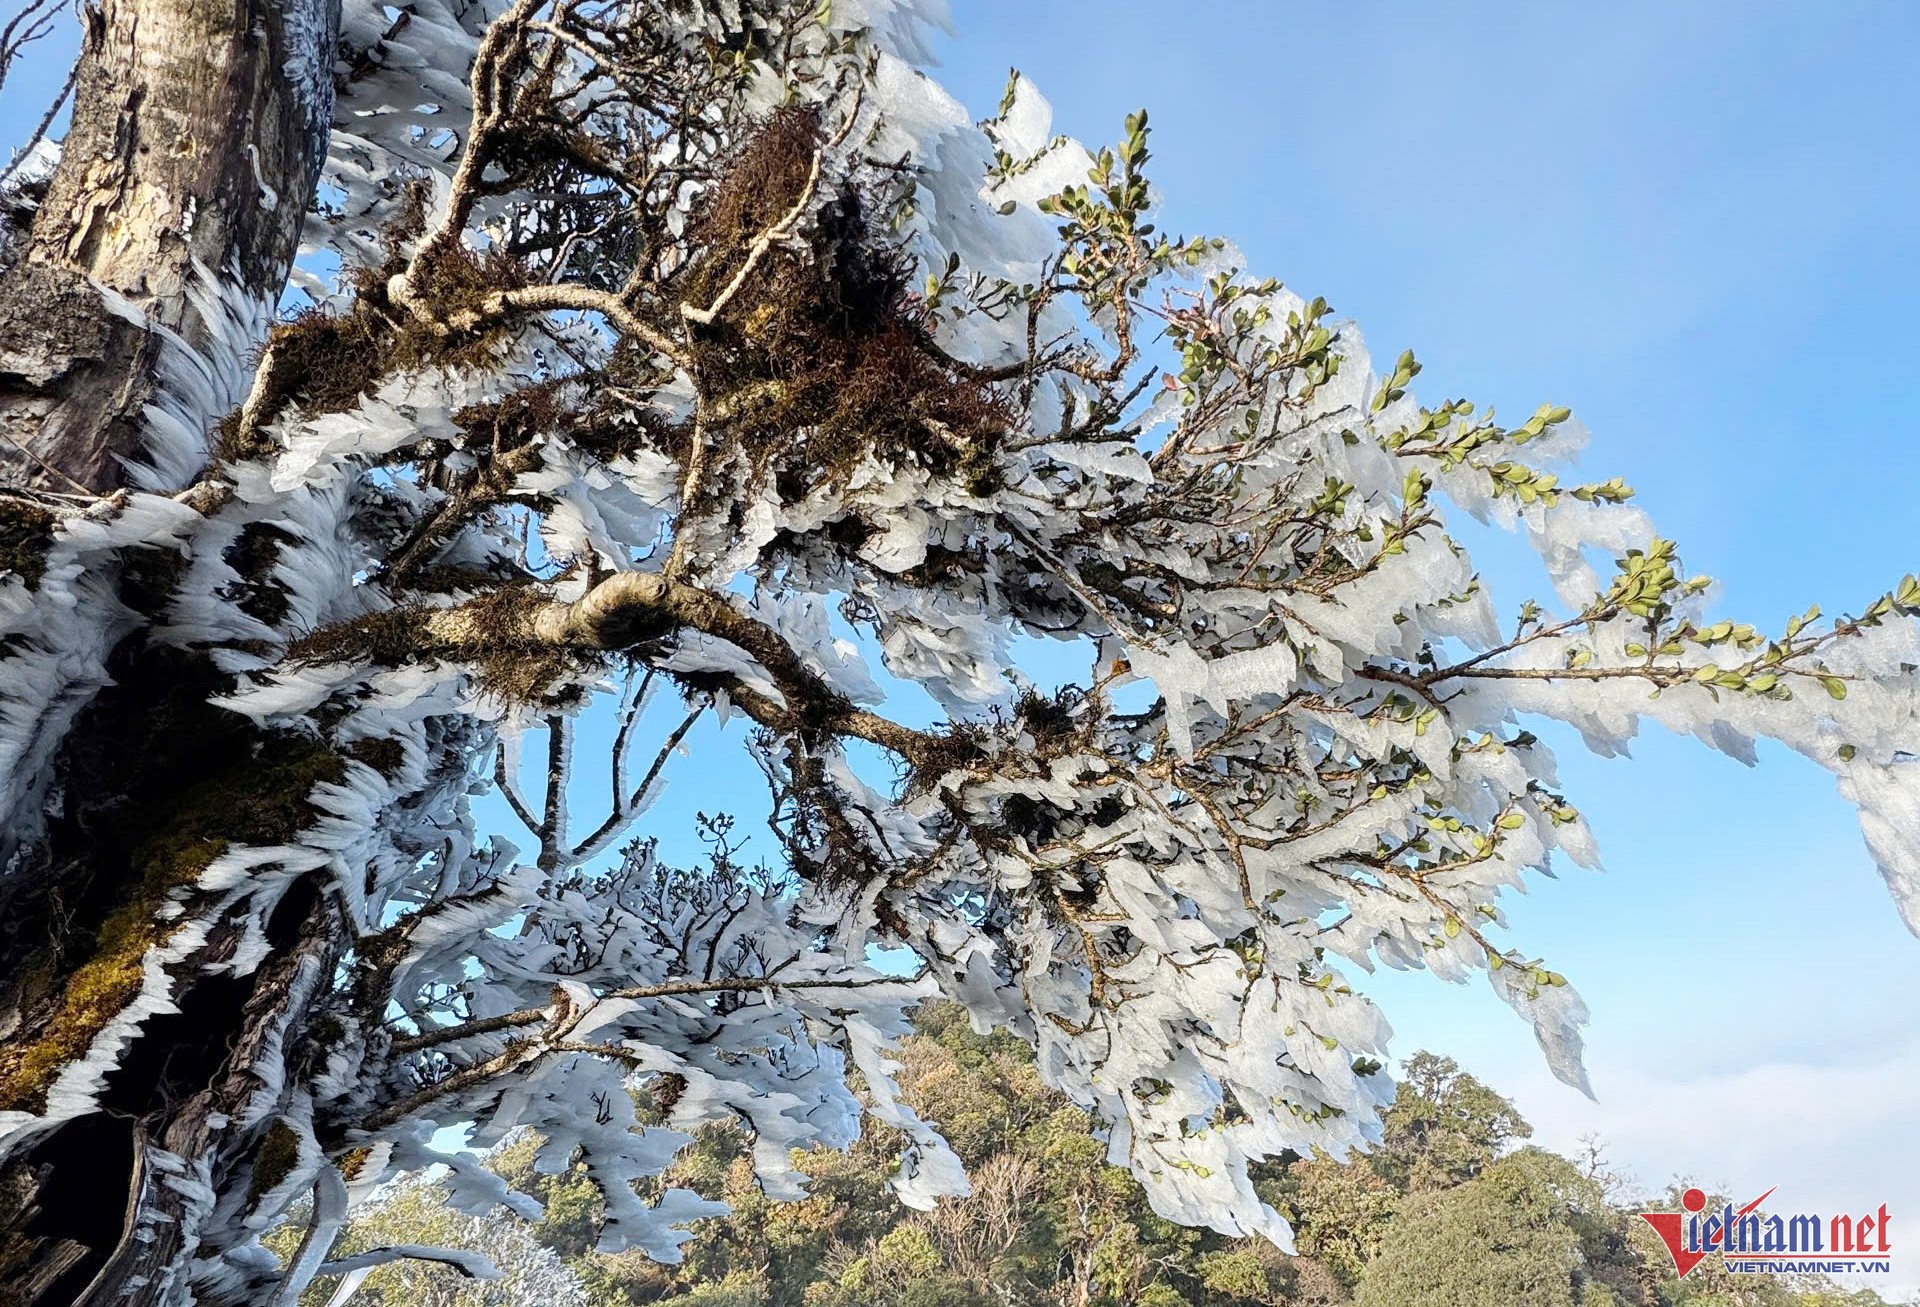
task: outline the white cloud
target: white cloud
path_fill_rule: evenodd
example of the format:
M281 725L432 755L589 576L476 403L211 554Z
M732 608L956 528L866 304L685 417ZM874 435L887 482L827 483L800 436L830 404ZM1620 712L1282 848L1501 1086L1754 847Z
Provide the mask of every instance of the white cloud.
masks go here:
M1597 1076L1601 1099L1594 1103L1568 1091L1538 1065L1475 1068L1475 1074L1507 1092L1536 1130L1535 1143L1569 1153L1582 1135L1595 1131L1605 1139L1613 1165L1632 1174L1644 1191L1661 1191L1675 1175L1687 1175L1744 1202L1778 1185L1770 1209L1832 1214L1889 1206L1896 1274L1859 1280L1884 1289L1920 1291L1920 1172L1912 1164L1920 1155L1920 1038L1898 1046L1863 1051L1856 1057L1813 1062L1775 1060L1704 1076L1617 1062Z

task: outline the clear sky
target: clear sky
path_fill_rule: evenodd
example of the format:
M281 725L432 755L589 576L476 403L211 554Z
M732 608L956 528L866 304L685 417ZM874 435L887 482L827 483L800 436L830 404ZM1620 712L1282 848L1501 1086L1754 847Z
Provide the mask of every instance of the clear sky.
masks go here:
M1254 267L1358 320L1377 359L1412 346L1426 364L1416 394L1471 397L1520 415L1546 400L1572 406L1594 431L1587 473L1624 476L1693 568L1722 578L1725 614L1774 626L1816 600L1830 613L1860 606L1920 561L1920 424L1910 392L1920 354L1919 6L1897 3L1255 3L1244 0L959 0L941 79L978 114L992 111L1009 65L1019 65L1054 102L1057 129L1093 142L1115 139L1124 113L1147 106L1167 227L1235 238ZM1776 748L1753 771L1690 742L1649 733L1629 760L1600 761L1561 747L1563 781L1600 838L1607 873L1569 871L1510 906L1515 940L1567 974L1593 1007L1588 1056L1597 1105L1549 1078L1526 1028L1482 985L1450 988L1419 972L1369 981L1397 1030L1396 1051L1442 1050L1514 1097L1548 1144L1565 1148L1590 1129L1650 1188L1683 1171L1751 1198L1778 1183L1777 1205L1830 1211L1886 1203L1907 1222L1908 1286L1920 1270L1920 944L1899 923L1845 806L1822 772ZM1502 613L1528 593L1519 569L1496 555L1488 569Z
M1723 579L1725 614L1774 626L1809 603L1855 610L1919 562L1920 424L1909 391L1920 351L1919 167L1920 5L1849 3L1288 3L1212 0L958 0L941 78L978 115L993 110L1009 64L1023 68L1055 103L1057 128L1099 143L1137 106L1150 108L1167 226L1234 237L1255 267L1359 320L1377 358L1413 346L1427 367L1415 390L1429 399L1463 394L1521 415L1545 400L1572 406L1595 432L1587 470L1626 478L1693 568ZM1598 761L1562 747L1563 782L1600 837L1608 873L1570 871L1511 906L1515 941L1567 974L1595 1010L1588 1051L1597 1105L1549 1078L1525 1026L1483 986L1444 987L1422 973L1368 981L1396 1028L1396 1051L1442 1050L1513 1097L1552 1147L1599 1130L1618 1162L1651 1188L1684 1171L1749 1199L1777 1183L1781 1210L1891 1206L1911 1287L1920 1283L1920 944L1900 926L1845 807L1822 772L1773 748L1753 771L1691 743L1649 734L1630 760ZM0 93L0 141L23 137L66 68L50 44ZM674 807L721 807L738 771L680 779ZM1508 552L1487 557L1500 610L1510 614L1530 589Z

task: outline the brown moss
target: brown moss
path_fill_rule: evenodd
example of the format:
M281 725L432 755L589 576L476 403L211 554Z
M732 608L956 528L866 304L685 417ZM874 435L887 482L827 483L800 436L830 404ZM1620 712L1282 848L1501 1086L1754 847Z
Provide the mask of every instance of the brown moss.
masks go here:
M778 110L751 133L717 185L706 196L688 231L692 242L708 251L702 268L693 279L693 289L707 291L706 303L726 283L754 240L791 210L801 194L823 138L817 107L795 105Z
M406 583L409 590L437 594L483 593L512 579L477 567L446 564L439 564L418 569L410 574Z
M491 402L467 406L454 412L452 420L465 434L470 446L501 452L521 447L536 438L570 422L575 414L565 401L569 389L574 383L572 378L561 377L514 390Z
M431 307L430 323L388 302L386 280L404 267L399 260L348 276L355 295L346 311L334 314L313 306L274 326L262 351L263 372L251 430L243 429L238 411L218 424L217 452L224 461L241 461L270 453L274 447L262 430L279 414L295 404L312 414L350 410L385 377L428 366L470 370L490 365L508 324L494 321L466 331L446 331L440 324L466 311L476 310L491 294L525 285L525 273L515 261L495 253L476 254L458 247L440 252L414 275L413 296Z
M632 395L651 393L672 376L662 372L651 354L643 354L624 341L605 368L559 377L520 388L493 401L456 410L452 421L462 432L468 449L491 451L495 455L523 448L539 436L560 435L572 446L608 463L643 448L661 449L677 457L685 453L688 434L684 426L676 427L633 403ZM500 500L514 478L509 475L500 489L475 507Z
M20 575L30 590L37 588L45 572L45 556L52 543L57 519L52 513L21 501L7 498L0 500L0 571Z
M348 746L347 751L354 759L370 767L385 777L390 778L397 774L404 763L406 755L405 748L399 740L391 737L365 737Z
M1099 714L1087 710L1087 695L1076 687L1067 687L1054 695L1044 695L1031 690L1024 691L1014 705L1014 714L1020 726L1034 741L1033 755L1043 760L1050 760L1092 747L1094 742L1093 724L1099 720Z
M983 757L986 738L985 730L972 723L952 723L946 731L930 734L931 743L922 750L909 775L906 789L909 797L930 791L945 775L971 767Z
M362 1173L371 1159L373 1149L364 1146L351 1149L342 1155L335 1164L342 1176L349 1181L357 1179Z
M285 1180L299 1163L300 1135L282 1119L276 1118L266 1131L256 1154L248 1189L248 1201L253 1204Z
M295 666L367 659L381 666L399 666L418 654L422 640L424 608L401 606L384 612L365 615L316 629L290 643L285 656Z
M714 324L697 335L695 349L709 423L725 426L760 480L770 480L788 500L806 496L822 477L841 482L870 456L895 467L916 464L962 479L979 494L996 486L997 448L1015 417L1010 399L951 364L932 346L911 288L911 260L872 226L862 194L848 185L819 209L803 252L783 247L767 257ZM757 239L788 212L803 188L819 142L818 125L807 112L792 109L771 117L707 200L690 229L705 252L685 273L681 298L710 304L744 263Z
M653 1112L658 1121L665 1122L670 1119L672 1113L689 1088L689 1083L686 1078L676 1073L667 1072L657 1076L651 1083Z
M435 564L416 569L407 576L406 587L412 591L444 595L484 592L513 578L478 567L453 564Z

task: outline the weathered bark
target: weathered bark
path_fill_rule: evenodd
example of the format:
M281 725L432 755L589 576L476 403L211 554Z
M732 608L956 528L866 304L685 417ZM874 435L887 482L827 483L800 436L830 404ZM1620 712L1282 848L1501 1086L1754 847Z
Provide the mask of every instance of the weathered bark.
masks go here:
M143 410L157 395L161 335L131 317L172 330L198 349L214 339L188 291L204 268L230 291L270 305L284 287L321 165L330 124L339 0L106 0L87 13L72 123L59 164L26 229L9 242L0 276L0 481L59 493L116 491L142 448ZM290 894L274 923L275 958L249 976L206 973L234 943L222 928L175 972L178 1015L151 1018L103 1089L97 1109L12 1144L0 1161L0 1303L160 1302L192 1218L159 1153L211 1161L217 1174L246 1164L245 1142L217 1128L254 1088L251 1057L281 1022L300 1024L288 983L293 969L331 956L330 929L311 888ZM138 632L115 655L116 687L77 719L54 757L61 808L0 882L0 1076L8 1107L35 1110L51 1057L66 1057L125 1002L128 968L153 939L126 926L170 891L167 822L220 772L270 763L277 743L206 703L205 660L151 648ZM166 558L143 557L122 581L122 592L166 589ZM104 289L140 312L114 313ZM136 610L158 602L156 593L130 597ZM146 748L157 766L128 754Z
M72 123L59 165L0 289L0 431L17 449L7 450L8 476L56 490L111 491L122 482L121 462L138 448L140 410L153 393L157 337L106 309L90 281L115 293L198 345L205 329L184 292L200 263L247 294L272 299L284 284L322 160L332 111L331 76L339 0L107 0L88 12Z
M260 1084L251 1070L285 1017L296 1018L289 1033L296 1041L302 1032L293 1007L315 971L329 970L338 960L329 912L310 883L303 883L276 912L280 951L248 978L229 977L197 987L182 1016L161 1020L160 1026L190 1018L232 1035L234 1046L208 1045L204 1035L183 1042L217 1054L207 1062L174 1075L177 1081L204 1081L200 1088L183 1083L185 1096L173 1102L156 1093L151 1114L134 1125L130 1151L134 1167L118 1241L75 1303L94 1307L131 1302L165 1302L167 1286L184 1302L181 1256L198 1218L190 1191L168 1183L150 1162L155 1149L173 1157L205 1162L214 1193L228 1192L232 1177L253 1161L247 1154L249 1136L226 1129L223 1123L241 1111ZM142 1042L152 1051L171 1031L156 1028ZM210 949L214 961L236 932L230 932ZM176 1049L160 1048L161 1057L177 1056Z
M228 841L273 843L294 838L313 815L304 801L315 780L337 778L339 762L323 748L275 736L206 701L220 681L200 657L178 651L127 649L111 686L82 715L59 757L63 803L48 827L33 876L17 870L0 887L0 1108L40 1111L52 1078L138 990L143 957L170 933L156 915L169 894L188 885ZM273 1031L299 1042L313 985L294 985L304 969L331 974L339 922L309 878L288 889L267 922L268 962L245 975L222 970L238 941L239 921L216 923L206 942L170 969L173 1012L150 1016L100 1087L94 1109L22 1141L0 1163L0 1303L163 1302L161 1276L197 1217L153 1150L205 1165L217 1192L230 1192L251 1165L262 1127L229 1129L259 1086L255 1063Z

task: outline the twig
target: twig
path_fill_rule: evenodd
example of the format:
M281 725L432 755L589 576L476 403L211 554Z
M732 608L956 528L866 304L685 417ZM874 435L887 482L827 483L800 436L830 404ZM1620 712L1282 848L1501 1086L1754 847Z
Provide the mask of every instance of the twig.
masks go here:
M46 136L59 112L74 90L80 65L76 59L57 95L26 142L20 147L12 160L0 172L0 189L3 189ZM4 80L4 73L0 71L0 80Z

